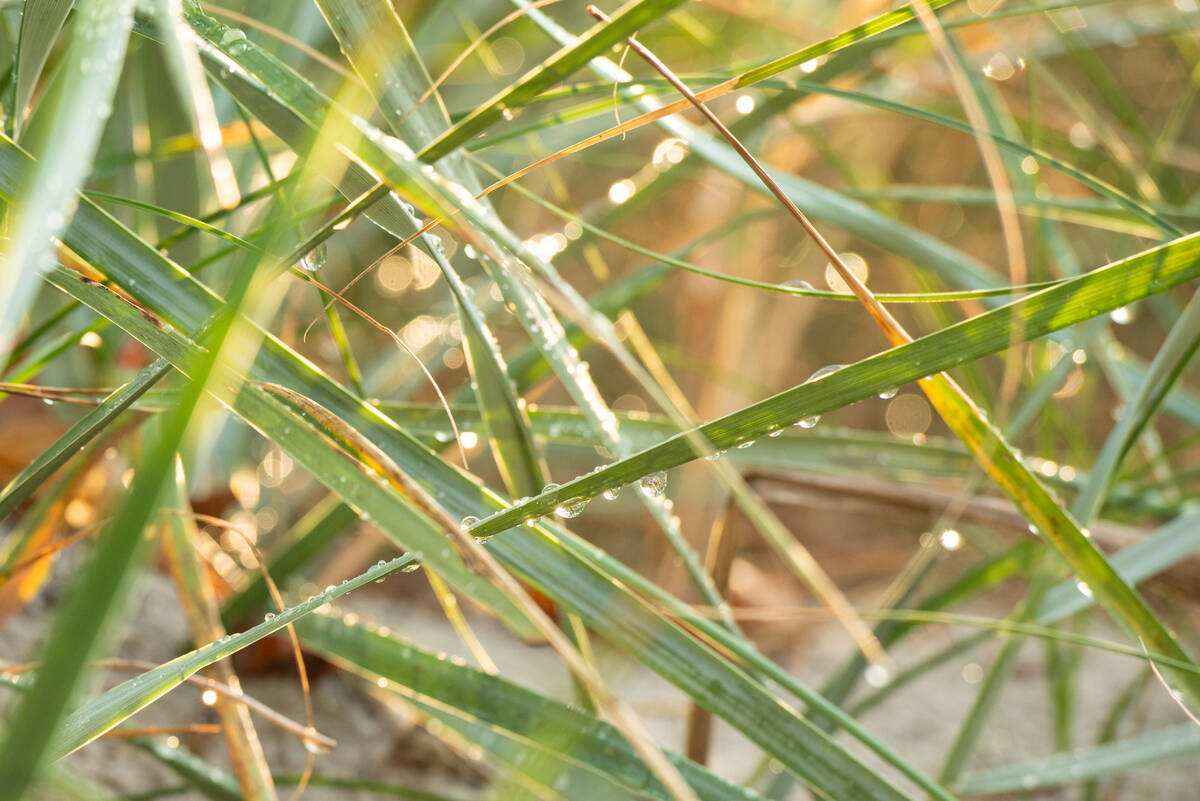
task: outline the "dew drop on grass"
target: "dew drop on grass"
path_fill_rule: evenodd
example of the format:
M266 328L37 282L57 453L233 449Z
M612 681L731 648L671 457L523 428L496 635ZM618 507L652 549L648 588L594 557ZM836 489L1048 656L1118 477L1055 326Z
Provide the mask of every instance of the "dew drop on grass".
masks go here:
M1089 585L1085 582L1081 581L1076 581L1076 587L1079 592L1086 597L1091 598L1093 597L1093 593Z
M643 476L639 481L639 486L644 495L651 497L656 497L662 495L665 490L667 481L666 473L660 471Z
M819 423L820 417L819 415L811 415L813 416L806 417L799 420L794 423L795 426L805 429L812 429Z
M900 389L897 386L883 391L878 394L878 398L884 400L889 400L895 397Z
M804 280L791 280L783 282L782 286L794 289L796 289L815 291L815 286Z
M303 256L300 261L300 267L307 272L316 272L325 266L327 262L327 249L325 244L321 243Z
M460 527L465 531L479 522L479 518L472 516L465 516L460 523Z
M554 509L555 516L566 519L570 519L576 517L584 511L588 504L588 499L579 499L562 504Z
M845 367L843 364L831 364L822 367L813 372L804 383L808 383L819 380Z
M305 749L310 753L316 755L328 753L329 749L315 740L316 730L310 727L306 731L306 736L303 741Z
M751 447L755 444L755 440L748 440L735 446L739 449L746 449Z
M603 497L607 500L613 500L617 499L621 491L621 487L617 486L607 488L603 492Z
M276 613L268 612L264 617L264 622L269 622L275 619Z
M777 429L768 433L769 438L777 438L783 434L783 429Z

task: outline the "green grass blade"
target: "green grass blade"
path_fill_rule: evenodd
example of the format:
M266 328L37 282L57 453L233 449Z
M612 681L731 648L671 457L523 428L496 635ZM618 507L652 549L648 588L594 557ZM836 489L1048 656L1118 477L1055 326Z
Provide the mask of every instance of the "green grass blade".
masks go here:
M44 66L60 30L74 4L74 0L27 0L21 13L21 24L16 54L11 126L10 133L15 138L19 137L26 110Z
M975 795L1030 791L1040 788L1075 784L1085 780L1120 774L1171 760L1193 757L1200 752L1200 728L1190 722L1180 725L1154 731L1139 737L1074 751L1020 764L979 771L965 775L956 789L964 795Z
M1176 564L1200 550L1200 513L1193 512L1179 517L1150 534L1109 557L1111 565L1129 584L1136 584ZM1081 593L1075 581L1067 581L1049 591L1037 617L1039 623L1049 625L1094 605L1095 600Z
M76 191L87 177L105 120L109 115L131 28L134 0L80 0L60 79L54 84L28 134L27 144L33 155L42 157L13 203L9 220L9 236L0 258L0 359L8 355L19 325L39 283L38 277L54 260L53 240L68 222L76 204Z
M1177 382L1200 346L1200 291L1198 291L1172 326L1166 338L1159 347L1136 394L1126 405L1126 409L1106 440L1088 475L1088 479L1072 507L1077 517L1086 522L1098 513L1120 463L1162 405L1171 389Z

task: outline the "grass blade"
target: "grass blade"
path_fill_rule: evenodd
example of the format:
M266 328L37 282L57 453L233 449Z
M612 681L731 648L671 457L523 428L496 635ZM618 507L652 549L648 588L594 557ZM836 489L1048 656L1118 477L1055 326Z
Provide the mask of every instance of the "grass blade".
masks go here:
M1025 763L979 771L965 775L957 788L963 795L975 795L1030 791L1038 788L1071 785L1085 780L1120 774L1166 761L1194 756L1200 752L1200 728L1190 723L1153 731L1133 739L1117 741Z
M62 71L26 137L30 152L42 157L12 206L9 223L10 238L0 255L0 360L8 355L17 329L38 285L38 277L54 260L53 239L61 232L75 209L78 190L86 179L105 121L109 115L131 28L134 0L81 0Z
M15 138L19 137L26 110L40 75L60 30L74 4L74 0L32 0L23 7L16 57L10 134Z

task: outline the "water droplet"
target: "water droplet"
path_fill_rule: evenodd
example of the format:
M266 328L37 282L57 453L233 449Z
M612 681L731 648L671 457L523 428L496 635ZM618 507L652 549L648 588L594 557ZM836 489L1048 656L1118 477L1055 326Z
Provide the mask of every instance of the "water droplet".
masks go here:
M768 433L769 438L777 438L783 434L783 429L777 429Z
M737 445L737 449L746 449L751 447L755 444L755 440L748 440Z
M276 613L268 612L264 617L264 622L269 622L275 619Z
M1109 316L1112 321L1119 325L1125 325L1132 322L1134 315L1128 306L1122 306L1110 312Z
M308 727L305 732L306 736L303 741L305 749L310 753L319 755L330 752L328 748L315 739L317 733L314 728Z
M1076 587L1079 592L1086 597L1091 598L1093 597L1093 593L1088 584L1082 581L1076 581Z
M819 380L831 374L836 372L847 365L841 364L831 364L822 367L813 372L804 383L808 383Z
M667 481L666 473L660 471L643 476L639 481L639 487L644 494L650 497L654 497L662 495L665 490Z
M604 489L603 496L606 500L615 500L619 496L621 489L618 485Z
M460 527L465 531L467 530L479 522L479 518L474 516L465 516L460 523Z
M406 573L412 573L419 569L421 565L419 562L413 562L408 564L401 568L401 572Z
M324 589L324 594L329 594L335 591L336 587L333 585L327 585Z
M386 565L387 561L383 559L379 559L376 564L376 567L382 567Z
M588 504L588 499L579 499L562 504L554 510L555 515L561 518L568 519L576 517L584 511Z
M945 529L939 536L942 547L949 551L954 551L958 549L962 546L963 540L961 534L954 529Z
M544 486L541 492L543 494L552 492L556 491L560 489L560 485L556 483L551 482Z
M878 394L878 398L884 400L889 400L895 397L899 391L899 387L894 387L883 391Z
M782 286L794 289L799 289L804 290L815 291L815 287L805 280L791 280L783 282Z
M881 688L885 686L889 683L891 677L887 668L878 664L872 664L865 669L864 674L864 679L869 686L876 688Z
M715 461L719 459L726 454L727 450L719 449L704 457L707 461Z
M795 426L805 429L812 429L819 423L820 417L819 415L811 415L813 416L806 417L799 420L794 423Z
M321 243L303 256L300 261L300 267L307 272L316 272L325 266L327 262L327 249L325 244Z

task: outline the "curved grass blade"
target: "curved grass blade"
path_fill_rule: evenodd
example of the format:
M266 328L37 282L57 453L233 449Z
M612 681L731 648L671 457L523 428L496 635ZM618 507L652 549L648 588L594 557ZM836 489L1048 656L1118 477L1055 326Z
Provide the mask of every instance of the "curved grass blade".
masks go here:
M10 207L9 238L0 254L0 359L6 357L12 346L15 333L39 284L38 277L54 263L54 238L60 234L76 207L77 191L86 179L105 121L109 115L128 40L135 0L80 0L60 79L53 86L29 132L26 143L34 156L43 156Z
M1073 504L1073 511L1082 520L1088 520L1097 514L1121 461L1142 433L1186 368L1200 346L1200 292L1198 290L1171 327L1166 338L1159 347L1136 394L1126 405L1126 410L1110 433L1088 475L1088 479Z
M15 138L19 137L26 110L40 75L60 30L76 0L27 0L21 14L21 23L17 47L10 133Z
M6 486L0 494L0 521L6 517L60 467L103 431L171 369L170 363L164 359L159 359L139 373L134 379L108 396L95 408L81 418Z
M1139 583L1176 564L1200 550L1200 513L1194 512L1182 515L1108 558L1113 567L1129 584ZM1094 605L1096 600L1082 593L1074 580L1064 582L1048 592L1036 618L1039 623L1049 625Z

